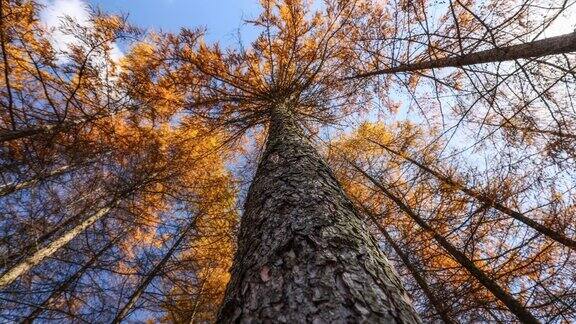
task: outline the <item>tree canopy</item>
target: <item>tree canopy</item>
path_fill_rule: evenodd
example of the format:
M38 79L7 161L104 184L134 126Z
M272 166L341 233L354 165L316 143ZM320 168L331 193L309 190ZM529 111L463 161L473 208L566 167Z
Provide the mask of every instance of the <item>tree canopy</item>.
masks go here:
M0 315L2 321L48 321L116 322L127 320L178 322L214 322L230 276L242 206L263 150L274 107L284 104L325 160L399 274L418 315L426 322L496 322L533 321L567 323L576 320L576 218L576 111L573 95L576 91L576 31L556 32L564 16L576 13L573 0L416 0L261 0L261 13L246 22L261 33L252 43L226 47L205 41L205 30L193 26L174 33L141 30L125 17L92 9L88 23L64 17L57 30L72 40L62 48L38 16L43 4L32 0L1 0L0 23ZM126 50L120 58L112 54L118 43Z

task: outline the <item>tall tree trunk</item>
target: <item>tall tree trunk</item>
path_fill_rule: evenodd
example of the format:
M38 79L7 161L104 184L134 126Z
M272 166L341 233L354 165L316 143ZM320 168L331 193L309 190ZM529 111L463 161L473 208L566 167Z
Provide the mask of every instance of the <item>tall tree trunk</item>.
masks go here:
M419 319L396 273L348 199L327 165L315 150L298 125L289 106L282 104L272 108L267 144L248 194L239 234L238 251L233 264L232 274L218 318L219 323L266 321L297 323L366 322L405 323L420 323Z
M197 312L198 312L198 308L202 301L203 293L206 282L205 278L200 285L200 289L198 291L197 295L197 299L195 300L189 320L186 320L187 323L193 324L195 320Z
M136 303L149 285L152 281L163 269L166 264L173 255L176 250L180 245L189 232L195 225L196 217L184 230L166 253L158 263L154 267L145 277L144 279L132 294L126 303L118 313L112 322L114 324L120 323L130 312Z
M506 206L483 194L471 188L466 187L457 181L434 170L411 158L370 139L369 141L378 145L391 153L404 159L417 166L421 169L431 174L444 183L454 187L471 197L511 217L516 220L521 222L531 228L535 231L555 241L568 247L573 250L576 250L576 241L559 232L553 230L527 217L522 213Z
M91 267L98 261L100 257L116 244L124 235L120 235L115 238L109 242L101 249L94 255L71 276L63 282L42 302L22 321L22 323L29 324L33 323L36 318L46 310L50 303L60 297L71 285L82 277L87 270Z
M378 188L404 212L424 230L431 235L434 240L445 250L481 284L495 296L499 300L523 323L540 323L522 303L517 300L496 282L489 277L483 270L477 267L475 263L448 241L445 237L441 235L433 228L421 217L403 202L400 198L395 195L382 184L373 177L367 173L355 163L349 162L350 164Z
M25 180L20 181L16 181L0 186L0 197L8 195L21 190L33 187L44 181L56 178L69 172L76 171L82 168L90 165L96 162L100 161L112 151L106 151L96 159L90 159L82 161L70 163L70 164L62 166L50 171L39 172L32 177Z
M65 165L54 170L36 175L36 176L20 182L15 182L0 186L0 197L13 193L20 190L32 187L45 180L62 175L69 171L74 166L70 165Z
M368 72L355 75L345 79L356 79L385 74L390 74L402 72L411 72L435 68L452 67L460 67L468 65L497 62L509 61L519 59L523 59L568 53L576 51L576 32L568 34L547 38L526 43L496 48L467 54L459 56L442 58L431 60L423 61L411 64L405 64L395 67Z
M0 130L0 143L20 139L27 138L38 135L53 135L62 132L66 132L73 128L85 123L99 120L104 118L111 117L130 110L129 107L110 112L98 113L79 118L66 120L59 123L33 126L28 128L9 130Z
M0 277L0 288L4 287L10 284L20 276L28 272L33 267L37 265L46 258L49 257L56 252L97 221L107 214L118 201L105 207L100 208L90 216L75 226L64 233L49 244L45 246L4 272Z
M55 225L54 228L50 229L41 235L35 238L30 238L27 240L28 244L21 246L18 252L13 253L2 256L2 266L6 268L6 264L13 263L17 262L18 260L31 254L35 252L42 246L48 242L56 233L60 232L64 229L73 224L81 220L85 212L84 210L74 215L69 217L63 221ZM86 198L85 196L79 198L71 204L78 203Z

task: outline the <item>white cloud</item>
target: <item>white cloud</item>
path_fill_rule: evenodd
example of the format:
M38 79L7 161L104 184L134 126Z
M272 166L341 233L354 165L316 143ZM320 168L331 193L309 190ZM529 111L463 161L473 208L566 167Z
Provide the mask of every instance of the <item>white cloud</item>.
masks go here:
M79 40L72 35L68 35L57 29L62 25L64 17L69 17L82 26L91 27L90 16L90 9L86 2L82 0L40 0L43 8L40 12L40 20L50 32L52 45L59 51L64 52L67 50L68 46L78 44ZM116 43L112 43L110 53L111 58L116 61L124 55Z
M61 18L65 16L69 16L84 24L88 23L89 17L89 8L82 0L46 0L41 2L44 6L44 7L40 14L41 21L49 27L58 27L60 23Z
M62 25L64 17L68 16L72 18L80 24L85 26L90 24L89 19L89 10L86 4L80 0L45 0L40 3L44 6L40 13L40 20L50 32L51 41L53 46L60 51L66 51L68 46L78 43L78 40L72 35L68 35L57 29Z

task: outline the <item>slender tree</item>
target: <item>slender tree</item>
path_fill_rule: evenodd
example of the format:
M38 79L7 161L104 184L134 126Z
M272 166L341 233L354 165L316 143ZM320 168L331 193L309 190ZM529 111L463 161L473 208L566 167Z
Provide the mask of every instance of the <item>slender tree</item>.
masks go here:
M370 77L382 74L390 74L404 72L410 72L426 70L435 68L458 67L469 65L507 61L522 59L529 59L541 57L549 55L557 55L567 53L571 53L576 51L576 33L572 33L563 35L534 41L522 44L507 46L465 54L455 57L449 57L401 65L396 67L367 72L358 74L348 78L359 78Z
M61 283L57 288L53 290L51 294L38 305L35 308L22 322L31 323L46 310L49 306L49 304L53 302L61 296L72 284L80 279L88 269L94 265L102 255L109 251L123 236L119 236L112 240L103 247L96 253L84 264L71 276Z
M395 195L387 189L379 182L356 165L353 166L366 177L400 208L407 214L420 226L426 231L430 233L435 240L453 257L461 264L484 286L491 292L517 316L520 321L527 323L540 323L522 304L491 279L469 259L460 251L459 251L442 236L440 235L416 213L412 210Z
M370 141L382 147L389 152L403 158L436 177L447 185L452 186L489 206L494 206L494 208L525 224L531 228L574 250L576 247L576 241L573 240L547 227L540 224L529 218L522 213L512 209L493 199L473 189L467 187L461 184L457 181L451 178L446 176L439 172L407 156L404 156L398 152L375 141L368 139Z
M535 274L547 267L558 267L556 278L561 278L566 270L558 261L564 258L570 264L570 250L542 235L523 235L526 226L522 224L514 225L514 218L460 191L457 186L450 185L408 161L406 157L426 146L423 161L431 168L437 153L442 147L442 143L428 144L423 129L413 125L402 123L398 125L364 124L352 135L344 137L332 145L331 164L355 201L375 223L379 233L386 226L384 237L395 253L399 256L397 242L402 242L403 249L409 249L412 260L400 257L400 262L411 278L404 278L409 281L415 280L416 287L410 290L410 294L424 295L425 300L417 299L417 306L436 307L435 296L442 296L444 302L454 311L459 310L454 316L471 320L486 320L492 318L502 318L497 305L491 306L484 287L474 287L478 281L468 270L470 265L462 261L467 259L504 291L512 291L516 282L533 282L528 289L513 294L516 300L526 300L526 296L536 294L549 295L551 303L564 304L556 297L570 292L570 288L549 286ZM506 200L509 189L499 188L491 194ZM560 211L563 207L558 206L556 210L542 219L547 223L547 217L563 217ZM544 304L530 304L530 309L538 310L538 316L542 316ZM420 277L428 273L431 283L423 287ZM466 313L468 307L472 309L485 308L469 318ZM466 300L472 299L481 300L484 305L471 305ZM465 258L461 260L455 259L449 249ZM390 154L384 146L399 153ZM462 169L451 166L445 170ZM499 179L494 179L494 183L503 184ZM533 291L537 287L543 287L542 291ZM383 215L377 216L367 208ZM536 237L542 244L534 244ZM522 183L522 179L513 179L518 183Z
M119 312L114 319L112 323L120 323L129 313L152 281L160 272L172 256L182 242L185 238L188 233L194 226L194 222L187 226L162 258L154 267L150 272L146 274L143 281L139 284L134 292L130 296L128 300L125 305L121 308Z

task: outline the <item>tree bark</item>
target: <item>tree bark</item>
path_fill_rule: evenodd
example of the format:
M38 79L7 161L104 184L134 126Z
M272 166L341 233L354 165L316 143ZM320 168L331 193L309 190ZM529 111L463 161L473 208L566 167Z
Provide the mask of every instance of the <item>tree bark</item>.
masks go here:
M54 241L42 248L9 269L0 276L0 289L10 284L20 276L28 272L33 267L37 265L45 259L53 254L68 243L85 230L108 213L116 203L99 209L89 217L84 220L69 230L64 233Z
M547 38L526 43L502 47L476 52L454 57L449 57L419 62L411 64L403 64L397 67L378 70L359 74L346 78L346 80L364 78L377 75L398 73L401 72L411 72L435 68L452 67L460 67L468 65L497 62L509 61L519 59L523 59L568 53L576 51L576 32L568 34Z
M420 323L419 319L395 271L362 221L327 165L315 150L297 123L288 105L282 104L272 108L267 144L248 194L239 234L238 249L232 269L232 274L218 318L218 323L282 322L295 323L369 322L384 323Z

